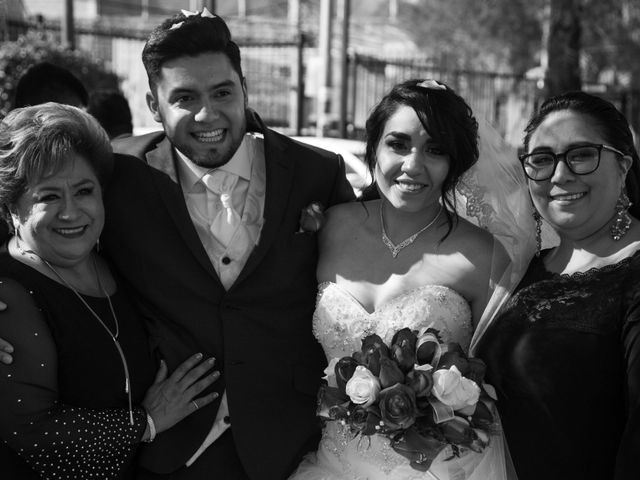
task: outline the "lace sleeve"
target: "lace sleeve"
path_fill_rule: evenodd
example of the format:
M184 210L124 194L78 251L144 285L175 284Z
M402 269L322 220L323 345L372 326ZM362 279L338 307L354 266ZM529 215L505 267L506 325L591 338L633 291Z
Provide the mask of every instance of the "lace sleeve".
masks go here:
M146 426L145 412L139 408L134 411L134 425L130 426L128 409L96 410L63 405L58 400L56 345L41 312L31 296L20 284L12 280L2 279L0 283L1 298L10 299L9 305L0 322L0 337L9 340L15 347L14 363L0 368L0 436L8 446L15 450L25 462L43 478L66 479L83 479L99 473L101 478L117 478L133 452Z
M518 161L516 149L506 144L495 129L485 120L479 118L479 158L475 165L464 174L456 189L455 201L458 214L491 233L498 240L511 261L506 270L502 268L500 256L501 250L498 246L494 247L492 274L487 297L489 301L475 331L470 351L474 352L479 340L492 322L501 307L522 277L536 249L535 233L536 227L532 214L533 210L524 174Z
M640 451L640 290L637 285L637 281L635 287L631 307L623 324L622 337L624 348L624 357L626 366L627 420L618 452L615 479L639 478L640 470L638 466L637 456ZM637 270L633 274L638 275Z

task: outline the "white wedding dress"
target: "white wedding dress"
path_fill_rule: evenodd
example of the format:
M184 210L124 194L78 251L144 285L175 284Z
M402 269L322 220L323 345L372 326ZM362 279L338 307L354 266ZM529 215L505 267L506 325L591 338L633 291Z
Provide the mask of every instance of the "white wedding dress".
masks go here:
M313 321L314 334L321 344L328 360L350 355L361 348L361 340L369 334L377 333L388 345L397 330L406 327L416 330L430 326L439 330L444 342L457 342L467 351L473 335L470 306L460 294L448 287L436 285L425 285L403 293L387 302L372 313L367 312L353 296L335 283L325 282L320 285ZM457 458L446 460L452 452L446 449L438 456L428 472L421 472L411 468L406 458L393 451L386 437L378 435L353 437L339 422L327 422L318 451L306 457L291 478L297 480L336 480L340 479L375 480L391 479L398 480L427 479L452 480L502 480L507 478L506 472L503 440L501 435L493 435L490 446L481 454L470 451Z

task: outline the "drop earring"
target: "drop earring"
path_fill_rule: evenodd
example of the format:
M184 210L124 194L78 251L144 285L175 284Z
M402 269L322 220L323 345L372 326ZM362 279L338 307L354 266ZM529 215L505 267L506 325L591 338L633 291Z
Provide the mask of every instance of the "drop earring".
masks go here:
M624 236L630 228L631 224L631 218L628 212L628 210L632 204L629 199L624 188L623 188L615 206L616 213L615 218L610 228L610 233L611 237L614 241L618 241L624 237Z
M535 252L536 258L540 256L542 245L541 235L542 227L542 219L539 213L534 209L532 214L536 225L536 254Z

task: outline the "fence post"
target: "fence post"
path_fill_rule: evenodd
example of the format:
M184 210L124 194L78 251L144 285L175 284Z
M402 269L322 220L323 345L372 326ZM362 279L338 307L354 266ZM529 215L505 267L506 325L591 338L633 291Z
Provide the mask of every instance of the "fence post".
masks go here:
M298 30L296 46L296 55L291 74L291 88L289 114L289 128L293 130L295 135L300 136L302 132L304 113L305 83L304 85L304 51L305 41L304 34Z
M339 135L343 138L347 138L348 130L347 106L348 100L348 60L347 55L349 44L350 0L341 0L339 10L342 32L342 39L340 47L340 87L339 106L338 110L339 114Z
M71 50L75 50L75 34L74 21L73 0L65 0L65 9L61 24L62 32L62 42L65 47Z

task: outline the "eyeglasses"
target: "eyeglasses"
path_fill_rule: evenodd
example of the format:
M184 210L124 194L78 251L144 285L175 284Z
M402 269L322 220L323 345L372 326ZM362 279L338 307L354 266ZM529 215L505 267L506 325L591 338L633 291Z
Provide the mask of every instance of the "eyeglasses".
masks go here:
M548 180L553 176L561 157L564 157L565 164L572 173L578 175L586 175L594 172L599 166L602 150L608 150L623 156L626 154L615 148L607 145L598 144L596 145L586 145L573 147L568 149L562 153L556 153L549 151L531 153L522 155L519 157L527 177L532 180L539 181Z

